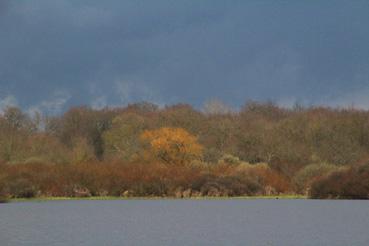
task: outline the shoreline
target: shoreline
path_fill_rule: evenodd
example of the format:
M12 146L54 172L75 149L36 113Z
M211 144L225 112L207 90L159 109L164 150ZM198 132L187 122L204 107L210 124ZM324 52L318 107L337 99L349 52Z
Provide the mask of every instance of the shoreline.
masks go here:
M276 196L250 196L228 197L210 197L206 196L202 197L190 197L186 198L166 197L115 197L111 196L81 197L47 197L25 198L15 198L7 199L4 203L28 202L36 202L59 201L108 201L119 200L123 201L138 200L247 200L268 199L275 200L280 199L285 200L300 199L308 199L308 196L298 195L278 195Z

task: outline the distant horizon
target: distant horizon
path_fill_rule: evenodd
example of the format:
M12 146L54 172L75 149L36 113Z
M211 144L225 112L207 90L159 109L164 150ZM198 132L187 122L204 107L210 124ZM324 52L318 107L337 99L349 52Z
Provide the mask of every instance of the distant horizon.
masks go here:
M335 106L319 104L310 104L308 105L297 102L293 103L295 104L287 105L280 104L272 100L262 100L258 101L254 100L247 100L241 105L237 107L233 107L227 104L220 100L216 99L212 99L207 101L199 107L197 107L187 102L178 102L167 104L156 104L155 102L145 101L140 101L119 105L106 105L106 106L97 108L87 104L71 105L65 108L61 111L51 113L40 111L36 108L30 108L26 109L22 108L17 105L6 105L0 108L0 116L9 108L18 108L24 113L32 117L36 116L37 114L45 116L60 116L64 114L72 109L79 108L86 108L97 111L104 110L115 110L124 109L128 108L132 106L139 106L145 104L150 104L153 106L157 107L158 110L164 110L171 107L188 105L194 110L199 112L213 114L215 114L207 111L207 105L213 103L218 104L221 108L216 114L238 113L242 111L243 107L255 103L253 104L268 106L266 105L274 106L280 109L284 110L288 110L301 109L308 110L320 108L332 110L351 110L369 112L369 108L364 108L358 107L354 104L342 105L335 105Z

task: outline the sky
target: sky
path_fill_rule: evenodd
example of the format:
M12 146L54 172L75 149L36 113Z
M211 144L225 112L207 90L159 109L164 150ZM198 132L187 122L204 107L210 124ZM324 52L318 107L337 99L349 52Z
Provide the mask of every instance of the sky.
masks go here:
M251 100L265 101L270 100L283 106L290 106L297 102L304 105L353 106L369 109L369 1L302 1L188 0L184 1L164 0L78 0L61 0L57 1L43 0L0 0L0 111L9 106L17 106L30 112L40 111L50 114L59 114L71 106L86 105L96 108L119 106L142 101L148 101L161 105L183 102L200 109L207 100L218 99L236 108Z

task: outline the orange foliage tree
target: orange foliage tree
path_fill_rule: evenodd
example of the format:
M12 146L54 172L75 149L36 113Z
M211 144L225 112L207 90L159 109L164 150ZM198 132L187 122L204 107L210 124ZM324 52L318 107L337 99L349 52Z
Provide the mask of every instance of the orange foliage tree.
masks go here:
M200 159L202 156L203 147L197 142L197 138L189 133L185 130L181 128L174 128L164 127L154 130L147 130L142 133L140 138L144 143L148 143L149 154L162 161L166 163L177 164L175 163L183 164L192 160L196 159Z

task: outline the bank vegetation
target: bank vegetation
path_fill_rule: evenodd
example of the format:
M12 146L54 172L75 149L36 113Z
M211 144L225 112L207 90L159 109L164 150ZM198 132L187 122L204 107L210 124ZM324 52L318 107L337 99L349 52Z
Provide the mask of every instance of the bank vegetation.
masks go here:
M219 101L211 101L200 111L186 104L180 104L162 107L147 102L132 104L125 107L106 108L98 110L87 107L75 107L58 116L29 115L18 108L10 107L0 114L0 197L12 198L117 196L130 197L174 197L178 198L289 195L307 195L313 198L369 199L369 111L351 108L305 107L297 105L292 108L284 108L270 102L248 102L238 111L234 111Z

